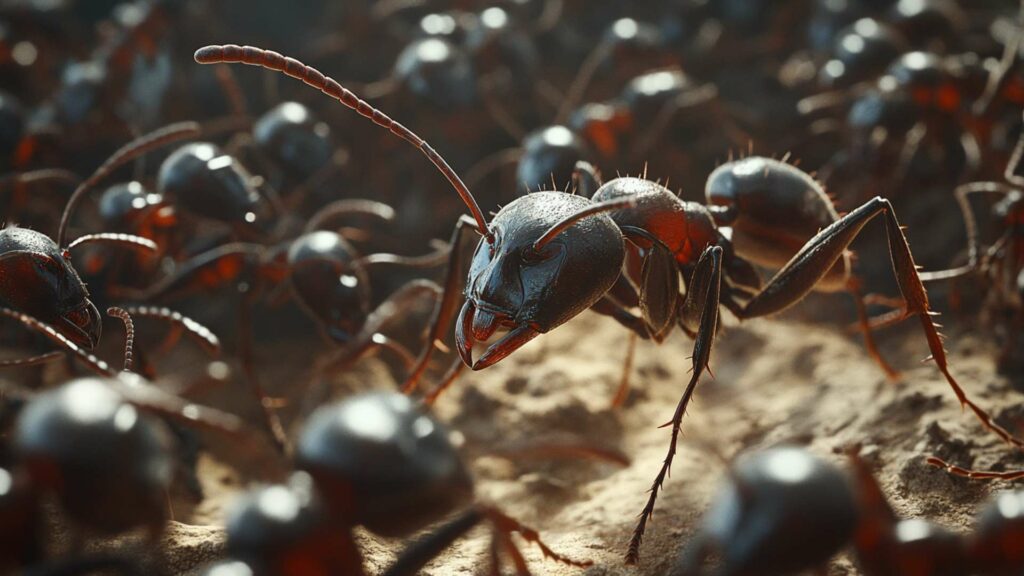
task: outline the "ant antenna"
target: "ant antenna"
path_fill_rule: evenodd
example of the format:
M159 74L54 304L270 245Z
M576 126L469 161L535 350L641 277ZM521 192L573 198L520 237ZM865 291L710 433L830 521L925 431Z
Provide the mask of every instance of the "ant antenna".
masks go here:
M532 249L535 252L539 252L552 240L565 230L584 218L597 214L624 208L632 207L636 205L636 196L625 197L596 203L563 219L550 227L539 239L534 242Z
M195 62L202 64L242 63L280 72L300 80L327 95L418 148L446 178L460 196L476 221L478 228L489 244L493 244L494 238L483 213L469 189L451 167L424 139L363 100L331 78L304 63L276 52L251 46L229 45L207 45L194 53Z
M125 309L117 307L108 307L107 312L108 316L119 318L124 324L126 335L124 357L124 366L123 371L128 372L132 371L133 361L133 351L135 335L134 323L131 316Z
M62 215L56 241L59 246L63 246L66 235L66 231L72 214L85 193L118 168L134 159L155 149L176 141L200 135L200 125L194 122L183 122L169 125L142 136L130 142L116 151L87 179L79 185L68 200Z
M16 320L29 329L47 338L73 354L85 363L95 372L104 376L113 377L114 373L105 362L88 353L76 344L47 324L22 312L4 307L0 307L0 315Z
M158 319L169 323L177 329L181 329L209 355L215 357L221 354L222 346L218 337L208 328L202 324L176 311L164 307L142 306L127 306L123 310L132 316Z

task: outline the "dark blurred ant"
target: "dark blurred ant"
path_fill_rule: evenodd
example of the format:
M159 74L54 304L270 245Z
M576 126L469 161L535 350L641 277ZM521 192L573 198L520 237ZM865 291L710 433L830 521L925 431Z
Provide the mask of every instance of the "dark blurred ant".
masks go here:
M18 485L7 483L0 496L13 487L21 487L24 505L32 506L36 498L50 494L57 498L64 513L80 527L111 535L142 526L155 536L162 532L167 513L166 495L175 466L172 439L164 419L202 430L215 432L232 440L234 448L251 457L262 454L260 441L238 418L214 409L199 406L164 391L135 373L112 370L106 363L85 352L54 329L21 312L0 307L0 315L11 318L68 349L99 376L78 378L52 390L38 394L15 389L25 400L11 435L16 468L5 477ZM7 522L19 523L16 503L3 502L0 525L13 529ZM128 330L125 347L125 369L131 369L133 335L128 314L123 314ZM31 524L20 524L20 530L30 530Z
M659 184L636 178L619 178L602 185L591 199L560 192L540 192L524 196L503 207L489 224L472 195L453 169L421 138L318 71L275 52L247 46L230 45L201 47L194 56L198 63L243 63L281 71L323 92L421 150L458 192L474 219L461 218L453 233L446 285L427 342L443 337L459 304L461 265L457 256L469 229L481 235L466 281L465 299L455 324L455 347L465 363L477 371L499 362L530 341L589 309L614 317L638 337L662 342L675 323L694 336L693 374L671 420L672 431L668 454L655 482L629 548L626 561L636 562L643 532L674 455L683 414L708 363L722 304L741 319L770 315L797 303L822 281L821 288L849 286L848 246L870 220L883 215L894 272L906 304L905 318L918 317L934 360L963 406L969 407L989 430L1009 442L1024 446L965 395L952 374L905 236L888 201L878 196L840 218L819 185L810 176L780 162L755 157L725 165L710 176L706 190L711 206L684 202ZM782 268L765 286L744 256ZM434 351L427 345L405 389L412 392ZM628 241L642 251L642 266L623 272ZM510 330L474 361L472 345L490 339L499 328ZM717 227L732 226L733 241L726 239ZM688 277L686 295L680 295L680 274ZM639 306L642 316L633 315L630 306Z
M824 93L806 99L799 104L802 112L811 114L838 104L850 104L847 116L849 146L821 171L828 174L846 164L851 171L879 174L884 180L889 173L898 185L909 177L915 162L927 160L935 166L926 170L913 169L914 180L946 182L936 176L941 171L954 178L983 172L992 155L998 152L1000 138L1010 109L1015 117L1024 95L1019 74L1014 73L1019 37L1007 44L1003 57L998 63L971 53L950 56L918 51L905 53L891 63L885 73L873 83L860 83L840 92Z
M959 280L965 277L981 277L989 288L985 298L985 308L991 312L991 316L1005 322L1006 339L999 357L1000 368L1009 370L1018 359L1018 333L1024 318L1024 275L1024 254L1020 238L1024 219L1024 176L1019 171L1024 150L1024 135L1018 141L1003 171L1004 182L982 181L963 184L955 188L955 196L962 214L967 238L967 262L963 265L945 270L921 273L922 281ZM983 244L979 222L972 200L983 195L999 200L990 205L988 217L982 220L990 225L993 241L987 245ZM885 318L879 318L879 323L885 323Z
M340 200L327 205L309 220L303 233L294 239L270 246L251 243L233 242L202 252L179 264L171 274L140 290L120 290L120 295L139 301L165 301L235 285L239 295L239 355L249 383L260 402L270 428L283 446L286 441L284 431L258 379L253 359L252 338L253 307L258 300L281 301L283 296L291 296L330 340L340 346L323 365L322 370L337 371L345 369L372 352L389 349L408 369L417 358L402 342L390 335L393 326L402 322L406 315L423 305L432 306L442 291L435 283L425 280L410 280L374 307L370 303L374 295L370 280L370 269L379 266L399 266L415 268L437 267L445 261L447 249L416 257L379 253L362 256L339 231L326 229L334 219L346 216L363 216L387 222L394 218L394 212L389 206L369 200Z
M575 164L580 161L621 166L627 171L651 165L673 170L673 181L693 172L686 168L711 164L713 156L726 147L745 146L749 141L745 132L735 124L718 100L718 92L712 84L699 82L678 69L661 69L644 73L629 80L616 98L603 102L590 102L579 107L566 118L565 123L542 127L528 134L522 141L521 148L500 151L482 160L466 173L469 183L481 182L484 177L508 164L516 163L515 188L518 193L533 191L550 185L557 189L571 182ZM725 136L721 138L706 136L695 138L711 123ZM690 182L685 180L683 188L688 190Z
M1024 493L1003 493L980 512L974 533L963 536L921 519L898 519L865 463L854 456L851 475L800 448L776 447L740 456L730 468L728 481L711 504L695 537L685 549L672 575L690 576L707 572L700 566L714 552L721 560L714 573L723 575L786 574L815 569L824 574L826 561L851 544L859 567L867 576L899 575L908 576L956 576L971 573L999 575L1017 574L1024 566L1024 549L1022 537L1024 510L1019 504Z
M83 196L98 183L124 164L153 149L196 134L199 128L193 123L181 123L157 130L126 145L116 152L76 189L66 204L55 241L40 232L22 228L10 227L0 230L0 271L0 305L29 315L52 327L76 347L91 349L97 345L101 332L99 312L89 298L88 291L70 261L70 254L76 247L91 243L105 243L152 251L157 248L151 240L127 234L103 233L86 235L66 244L67 229L75 209ZM7 365L18 365L17 361L7 361Z
M574 561L555 553L541 541L537 532L517 522L492 505L474 502L472 479L446 428L432 415L405 395L392 392L369 392L318 408L308 419L295 446L296 465L299 470L286 484L263 487L249 493L234 507L227 524L227 549L230 560L217 566L246 566L255 574L273 575L290 573L298 563L318 573L363 574L360 552L352 540L352 529L358 526L385 538L405 537L450 517L443 525L409 546L384 574L391 576L411 576L462 535L481 523L489 523L492 531L491 561L496 571L499 556L506 555L519 570L525 573L525 560L509 536L514 532L540 547L545 557L574 566L587 566L591 563Z

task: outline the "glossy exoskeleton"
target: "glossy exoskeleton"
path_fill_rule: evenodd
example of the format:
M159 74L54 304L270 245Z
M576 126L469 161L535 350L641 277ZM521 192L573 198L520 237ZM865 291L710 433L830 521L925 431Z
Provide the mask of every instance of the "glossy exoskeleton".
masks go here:
M156 191L177 210L230 225L240 234L246 237L264 236L269 228L261 195L252 176L236 158L223 152L216 144L205 142L193 142L182 146L175 151L161 164L156 183Z
M359 526L384 537L405 537L448 518L442 526L410 545L384 573L388 576L414 576L431 559L475 526L485 522L491 527L493 542L511 557L517 566L525 566L525 561L509 536L514 532L539 546L545 557L576 566L590 565L562 557L546 546L535 532L490 505L474 502L472 478L448 436L447 428L408 397L397 393L369 392L318 408L309 418L299 436L295 451L296 466L302 471L293 475L287 484L264 487L250 493L236 507L228 522L228 552L232 559L225 564L225 574L242 574L243 566L256 575L272 576L290 574L302 569L314 573L363 574L360 554L352 540L352 529ZM222 574L210 568L209 576Z
M249 569L249 576L266 576L292 574L362 574L361 557L348 527L335 525L316 494L310 476L300 472L292 474L287 483L260 487L248 493L233 505L226 524L227 540L227 554L232 560L227 566L208 573L219 576L231 570Z
M638 337L661 341L676 323L694 335L693 374L671 420L671 442L630 545L626 561L636 562L644 529L673 458L684 412L708 363L722 304L741 319L770 315L795 304L823 281L822 288L834 287L849 276L847 247L872 218L883 217L894 272L905 302L904 317L919 320L934 360L963 406L969 407L988 429L1008 441L1024 446L967 397L947 367L945 353L906 239L888 201L878 196L839 218L820 186L809 176L790 165L762 158L750 158L723 166L709 179L706 191L711 207L684 202L659 184L636 178L619 178L603 184L591 199L560 192L540 192L524 196L503 207L489 224L471 193L450 166L420 137L314 69L277 53L247 46L228 45L203 47L194 54L198 63L245 63L284 72L327 94L421 150L456 189L474 218L460 220L454 232L445 290L429 336L432 342L444 336L460 301L458 253L467 229L482 235L468 272L463 304L455 322L456 347L466 364L479 371L500 361L530 341L588 309L611 315ZM746 258L757 256L782 267L764 286ZM434 350L427 346L404 389L413 391ZM719 225L744 231L753 243L734 245L719 231ZM473 344L489 340L499 329L508 331L473 361ZM642 257L641 269L623 269L628 247ZM681 275L686 277L686 295L679 293ZM642 311L639 317L629 309L636 305ZM638 295L628 283L641 287Z
M1008 576L1024 569L1021 492L1000 493L981 510L973 532L963 535L923 519L901 519L895 514L866 464L854 456L850 474L802 449L794 447L775 447L740 456L730 469L727 482L714 499L697 532L682 553L672 575L683 576L711 573L727 576L786 574L815 570L824 573L827 561L848 546L852 547L859 570L867 576L964 576L971 574ZM701 566L712 552L721 559L718 568L709 572Z
M16 452L37 490L56 493L69 516L81 524L106 533L115 533L139 526L158 531L167 517L166 494L173 476L173 457L170 433L162 421L140 412L100 378L86 378L73 381L33 399L20 414L13 440Z
M102 233L83 236L66 245L65 237L70 218L83 195L98 182L122 165L151 149L197 133L197 127L189 122L160 129L129 144L118 151L77 188L65 207L56 241L35 230L8 227L0 231L0 305L28 315L50 326L65 338L71 345L87 349L95 347L101 335L100 313L89 299L88 291L70 261L70 252L79 245L96 242L119 244L151 251L157 249L152 241L128 234Z

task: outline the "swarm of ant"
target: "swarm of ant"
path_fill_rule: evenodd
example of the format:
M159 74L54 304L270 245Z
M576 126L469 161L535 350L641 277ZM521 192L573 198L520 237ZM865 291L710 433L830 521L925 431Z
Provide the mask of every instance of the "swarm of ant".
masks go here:
M0 574L376 575L451 574L843 574L934 576L1024 575L1024 410L1024 129L1024 5L1004 0L644 0L402 0L286 3L269 0L17 0L0 6Z

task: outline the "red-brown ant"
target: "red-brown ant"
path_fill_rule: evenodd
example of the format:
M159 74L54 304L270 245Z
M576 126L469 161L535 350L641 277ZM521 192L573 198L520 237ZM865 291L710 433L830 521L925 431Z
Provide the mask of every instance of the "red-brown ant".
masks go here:
M721 167L709 178L707 193L711 207L684 202L659 184L636 178L620 178L607 182L589 199L561 192L540 192L524 196L503 207L489 224L467 187L445 161L423 139L313 68L278 53L248 46L226 45L200 48L194 56L199 64L243 63L280 71L311 85L420 149L452 184L470 210L474 220L460 219L454 233L445 291L430 333L430 342L442 338L458 306L459 250L466 230L475 228L481 237L466 280L465 300L455 324L456 347L466 364L477 370L496 364L533 339L588 309L612 316L640 337L661 341L675 324L695 335L693 373L672 417L669 449L629 546L627 561L636 562L643 533L675 453L682 417L708 362L717 328L720 304L742 319L774 314L798 302L821 282L823 289L849 279L847 248L871 218L883 215L894 272L906 304L905 317L918 317L934 360L963 406L969 407L987 428L1008 442L1024 446L967 397L947 367L945 351L905 237L888 201L878 196L840 218L819 185L813 179L789 164L753 157ZM745 257L755 258L782 268L764 287ZM642 251L642 269L623 272L628 239ZM499 329L510 330L473 362L473 343L487 341ZM434 351L428 345L406 389L411 391ZM730 242L717 226L729 226L747 242ZM687 295L680 295L679 275L687 274ZM626 306L638 303L643 315L637 318ZM624 292L637 300L618 301ZM638 297L628 283L641 287Z

